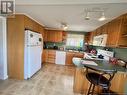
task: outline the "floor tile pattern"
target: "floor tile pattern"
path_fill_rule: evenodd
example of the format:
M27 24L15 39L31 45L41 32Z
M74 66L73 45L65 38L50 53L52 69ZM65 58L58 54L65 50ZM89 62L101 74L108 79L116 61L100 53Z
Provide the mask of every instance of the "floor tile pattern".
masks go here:
M3 81L4 80L0 80L0 95L81 95L79 94L73 93L73 89L74 67L69 66L65 66L50 64L47 64L43 65L42 69L35 74L31 79L27 80L22 80L24 81L18 80L10 79Z

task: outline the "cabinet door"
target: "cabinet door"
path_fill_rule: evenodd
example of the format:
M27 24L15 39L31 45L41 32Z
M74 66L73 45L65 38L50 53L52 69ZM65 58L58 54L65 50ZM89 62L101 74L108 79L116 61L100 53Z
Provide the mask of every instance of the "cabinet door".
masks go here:
M33 21L32 24L33 22L33 31L34 31L38 32L39 30L39 24L37 22Z
M52 38L51 42L57 42L57 31L52 31L51 36L52 34Z
M47 41L52 42L62 42L62 31L56 30L46 30L47 32Z
M108 23L104 25L102 27L102 34L108 34Z
M42 35L44 39L44 30L43 26L39 25L38 30L38 32L42 34Z
M74 65L72 61L73 56L74 58L74 53L72 52L67 52L66 55L66 65Z
M111 80L111 85L110 89L113 91L118 93L119 94L126 92L125 91L125 87L127 80L127 74L125 73L118 73L120 72L116 73L112 81Z
M48 50L48 61L46 62L51 63L55 63L56 53L56 51L54 50Z
M120 34L120 24L121 24L120 20L114 19L116 20L114 20L109 23L108 32L108 38L107 45L111 47L116 47L119 39L119 34L120 36L119 32Z
M102 34L102 28L100 26L97 30L96 28L96 36L98 36Z
M48 39L47 30L44 30L44 40L45 42L49 40Z
M63 31L62 34L62 41L64 41L65 42L67 38L67 32Z
M47 35L47 41L52 42L52 32L48 30Z
M50 42L54 42L55 40L55 32L52 30L46 30L47 32L47 41Z
M57 38L56 42L62 42L62 31L58 31L56 35L58 36L56 36Z
M94 33L96 32L92 31L90 32L86 35L85 36L85 42L86 42L90 45L94 44L93 43Z
M33 23L32 19L28 18L30 17L24 16L24 25L25 29L28 29L33 30Z
M90 39L88 43L91 45L93 44L93 39L95 35L95 32L93 30L90 34Z
M75 52L74 57L83 58L84 57L84 53L76 53Z
M127 14L126 14L121 17L122 19L121 31L120 35L119 44L118 42L119 47L127 47Z
M43 63L47 62L48 55L48 51L47 50L43 50L42 57L42 61Z

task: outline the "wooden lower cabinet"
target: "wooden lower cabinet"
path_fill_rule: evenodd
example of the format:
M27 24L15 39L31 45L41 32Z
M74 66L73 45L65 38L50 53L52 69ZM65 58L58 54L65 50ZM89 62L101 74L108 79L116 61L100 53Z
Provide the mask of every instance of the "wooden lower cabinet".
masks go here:
M74 52L66 52L66 63L64 64L69 65L74 65L72 61L72 59L74 56Z
M56 55L56 51L54 50L48 50L48 57L47 62L50 63L55 63Z
M55 63L56 53L56 51L54 50L44 50L43 52L43 56L42 57L43 63Z
M42 59L43 63L55 63L56 55L56 50L51 50L45 49L43 50ZM66 61L65 65L74 65L72 61L73 57L76 57L83 58L84 54L85 53L73 52L66 52Z
M74 78L74 82L73 89L75 93L80 93L84 95L87 95L88 89L89 89L90 83L86 78L86 69L84 68L80 68L76 67L75 70ZM96 86L95 88L95 92L99 92L100 90L100 88Z
M66 52L66 65L74 65L72 61L73 57L76 57L83 58L84 54L83 53L75 52Z
M86 80L84 73L82 72L84 72L82 68L75 68L74 81L73 89L75 93L82 93L83 94L84 93L86 95L88 88L89 82L87 82L87 78Z
M48 51L47 50L43 50L42 57L42 63L45 63L47 59Z
M127 85L127 73L121 73L121 72L116 73L112 81L111 81L111 88L110 89L113 91L118 93L118 94L122 94L125 93L125 87ZM126 88L127 89L127 88ZM127 93L126 94L127 94ZM125 94L124 95L125 95Z
M75 70L74 78L74 82L73 89L75 93L82 93L83 94L84 93L86 95L89 88L90 83L89 82L86 78L85 74L86 70L87 69L83 68L76 67ZM110 90L120 95L125 95L125 92L127 88L126 89L127 83L127 74L125 73L121 73L117 72L111 82L111 85ZM101 88L96 86L95 91L96 92L100 92L101 90Z
M83 58L84 57L84 53L76 53L75 52L74 57Z

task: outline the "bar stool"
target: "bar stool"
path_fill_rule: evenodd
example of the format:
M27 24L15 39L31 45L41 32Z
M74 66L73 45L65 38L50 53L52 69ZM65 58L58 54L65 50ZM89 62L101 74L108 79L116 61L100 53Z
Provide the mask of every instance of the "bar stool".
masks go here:
M108 93L110 93L109 89L111 85L110 81L112 80L116 72L116 70L108 71L100 73L102 74L94 72L89 72L88 69L90 68L87 68L86 71L86 77L87 79L90 83L90 87L89 87L87 95L93 95L94 94L94 90L95 86L101 86L102 88L103 95L111 95Z

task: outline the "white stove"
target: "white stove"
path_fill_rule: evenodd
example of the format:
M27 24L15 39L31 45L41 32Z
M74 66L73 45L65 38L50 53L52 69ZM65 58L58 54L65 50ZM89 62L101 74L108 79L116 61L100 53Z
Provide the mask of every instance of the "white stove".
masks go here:
M104 50L98 49L97 52L96 56L95 54L87 53L85 51L84 55L84 58L87 59L100 60L104 60L109 61L110 57L114 57L114 52ZM98 55L102 55L103 57L103 59L99 58L98 59Z

